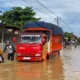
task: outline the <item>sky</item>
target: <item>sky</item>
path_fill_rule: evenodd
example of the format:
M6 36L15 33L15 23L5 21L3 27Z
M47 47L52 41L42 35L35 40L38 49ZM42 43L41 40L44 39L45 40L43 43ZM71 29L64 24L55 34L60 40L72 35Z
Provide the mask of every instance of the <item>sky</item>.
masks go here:
M41 21L43 21L55 24L57 25L57 16L59 20L59 24L58 25L62 28L64 32L71 32L76 35L79 36L80 36L80 0L0 0L0 11L4 12L11 9L11 7L18 7L16 6L24 8L28 6L30 7L34 7L32 9L36 12L36 16L34 17L40 17L41 19Z

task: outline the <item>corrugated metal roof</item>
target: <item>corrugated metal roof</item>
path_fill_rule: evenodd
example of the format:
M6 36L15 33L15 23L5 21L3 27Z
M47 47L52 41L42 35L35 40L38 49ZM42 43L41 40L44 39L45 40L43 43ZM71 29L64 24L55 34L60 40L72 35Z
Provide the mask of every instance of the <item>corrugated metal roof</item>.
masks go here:
M5 25L6 24L0 24L1 29L3 26L5 27L3 28L10 29L20 30L20 29L14 26Z
M38 22L26 22L23 27L24 29L31 28L39 28L37 27L41 28L39 27L44 28L51 30L52 30L52 34L55 35L59 35L57 34L62 35L63 35L63 30L58 26L51 23L49 23L41 21L36 21Z

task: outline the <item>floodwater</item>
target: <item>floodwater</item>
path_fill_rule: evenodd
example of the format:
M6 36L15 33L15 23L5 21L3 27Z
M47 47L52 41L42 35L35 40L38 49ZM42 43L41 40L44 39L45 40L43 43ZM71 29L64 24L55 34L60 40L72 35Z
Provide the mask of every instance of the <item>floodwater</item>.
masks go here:
M1 64L0 65L0 80L80 80L80 46L77 46L75 49L72 45L72 47L63 48L63 50L61 50L60 57L58 59L54 59L56 58L54 57L49 60L40 62L17 62L16 60L12 62L13 61L9 61L5 59L5 62Z

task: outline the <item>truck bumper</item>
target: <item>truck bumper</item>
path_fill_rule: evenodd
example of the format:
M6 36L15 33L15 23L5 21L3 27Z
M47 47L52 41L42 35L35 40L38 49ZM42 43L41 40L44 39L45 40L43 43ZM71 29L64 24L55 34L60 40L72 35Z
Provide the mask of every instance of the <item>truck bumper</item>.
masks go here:
M26 57L16 56L16 60L21 61L42 61L42 57Z

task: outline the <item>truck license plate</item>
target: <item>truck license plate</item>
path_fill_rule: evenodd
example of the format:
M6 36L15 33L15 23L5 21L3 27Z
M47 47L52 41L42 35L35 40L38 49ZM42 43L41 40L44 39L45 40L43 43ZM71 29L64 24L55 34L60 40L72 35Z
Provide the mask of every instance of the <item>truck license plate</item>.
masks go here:
M32 59L29 57L24 57L23 59L28 60Z

